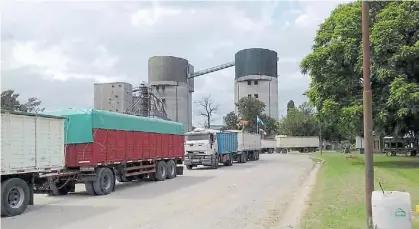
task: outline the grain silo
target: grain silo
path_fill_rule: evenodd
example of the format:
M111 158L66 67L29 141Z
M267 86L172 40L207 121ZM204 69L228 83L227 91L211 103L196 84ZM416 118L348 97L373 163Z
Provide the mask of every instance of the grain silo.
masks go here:
M122 82L116 82L112 83L94 83L94 109L103 110L121 113L124 113L128 107L132 104L133 100L132 89L132 85L128 83Z
M194 90L194 84L193 79L188 79L188 76L193 73L193 66L189 64L186 59L170 56L155 56L148 59L148 82L154 94L163 102L168 118L174 121L183 123L185 128L185 132L192 130L192 93Z
M243 97L253 97L258 99L265 103L265 114L275 119L278 119L278 85L277 62L278 57L276 52L271 50L258 48L253 48L249 49L245 49L240 51L235 54L235 102L238 102L239 99ZM235 111L237 114L237 107Z

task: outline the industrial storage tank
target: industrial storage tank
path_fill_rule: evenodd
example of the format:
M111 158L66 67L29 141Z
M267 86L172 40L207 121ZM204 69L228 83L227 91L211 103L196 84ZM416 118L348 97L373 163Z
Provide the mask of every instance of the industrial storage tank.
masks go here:
M184 124L185 132L192 130L192 93L194 89L193 79L188 79L188 76L193 73L193 67L186 59L170 56L155 56L148 59L148 82L152 91L162 102L165 107L168 118L174 121L180 122Z
M249 49L245 49L240 51L235 54L235 94L234 99L237 104L240 98L247 97L251 97L256 98L265 103L265 114L275 119L278 119L278 80L277 65L278 57L277 52L268 49L256 48ZM237 106L235 112L238 113Z

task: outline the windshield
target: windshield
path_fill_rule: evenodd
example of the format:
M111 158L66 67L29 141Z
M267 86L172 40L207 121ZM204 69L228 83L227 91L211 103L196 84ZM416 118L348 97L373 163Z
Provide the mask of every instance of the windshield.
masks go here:
M192 135L187 135L186 138L187 136L187 141L194 141L205 140L209 140L209 134L194 134Z

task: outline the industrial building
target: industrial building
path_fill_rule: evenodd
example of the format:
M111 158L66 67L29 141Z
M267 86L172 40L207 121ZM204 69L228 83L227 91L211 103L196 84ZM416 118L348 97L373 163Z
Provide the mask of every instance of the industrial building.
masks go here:
M108 83L94 84L94 109L104 110L109 111L115 112L122 113L133 103L133 95L132 91L133 89L131 84L123 82L116 82L112 83Z
M271 50L258 48L254 48L250 49L247 49L237 52L235 56L235 74L234 89L235 87L234 100L236 104L242 97L252 97L260 100L266 105L264 113L269 116L275 119L278 119L278 82L277 65L278 57L276 52ZM235 113L238 113L236 106Z
M192 129L192 93L194 90L194 78L188 78L193 73L194 69L192 65L190 65L186 59L170 56L156 56L149 58L148 64L148 82L153 94L157 96L162 102L165 108L167 114L167 118L171 120L183 123L186 132Z
M101 84L95 84L94 101L94 108L97 109L143 116L149 116L170 119L184 124L185 132L192 130L192 94L194 91L194 78L200 76L231 67L235 65L235 75L234 86L235 90L234 101L236 102L243 97L253 97L258 99L265 103L265 113L273 118L278 119L278 96L277 53L271 50L256 48L242 50L236 53L234 62L227 63L200 71L194 72L194 68L186 59L170 56L155 56L148 59L148 83L144 83L137 87L133 88L131 84L121 82ZM238 113L236 108L235 113Z

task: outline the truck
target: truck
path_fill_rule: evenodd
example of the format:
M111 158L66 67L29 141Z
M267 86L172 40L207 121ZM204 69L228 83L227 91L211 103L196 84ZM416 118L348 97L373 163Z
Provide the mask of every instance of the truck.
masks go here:
M233 165L234 161L241 163L245 163L249 160L259 160L259 156L261 149L261 140L260 135L234 130L226 130L222 131L216 130L198 128L185 134L186 138L185 151L185 164L187 169L190 170L200 165L210 166L214 169L218 168L219 163L229 166Z
M274 139L261 139L261 151L262 153L266 153L271 154L275 152L277 145L276 140Z
M222 132L218 130L197 128L190 132L185 133L186 142L185 145L185 157L184 162L187 169L190 170L200 165L206 166L210 166L214 169L218 169L219 163L223 163L226 166L232 166L233 164L234 155L236 154L238 146L237 143L237 134L233 132Z
M9 217L22 214L28 206L34 204L34 185L43 181L41 174L61 171L64 167L65 146L64 128L65 118L54 116L2 110L1 113L1 216Z
M47 193L51 195L65 195L71 192L75 192L75 183L84 183L87 192L91 195L107 195L115 190L115 182L127 182L135 180L147 179L157 181L174 178L178 175L183 175L184 145L184 133L183 124L165 120L124 114L92 109L68 109L49 113L50 115L66 117L65 128L65 168L55 174L49 174L45 177L48 181L40 185L35 185L35 193Z
M277 145L277 152L281 153L286 153L290 151L298 151L301 153L314 152L318 150L320 145L319 138L318 136L295 136L277 135L275 137Z
M238 147L237 152L234 156L235 160L236 161L240 163L246 163L246 161L251 160L259 160L259 158L261 151L261 136L258 134L250 133L242 131L233 131L237 133Z

